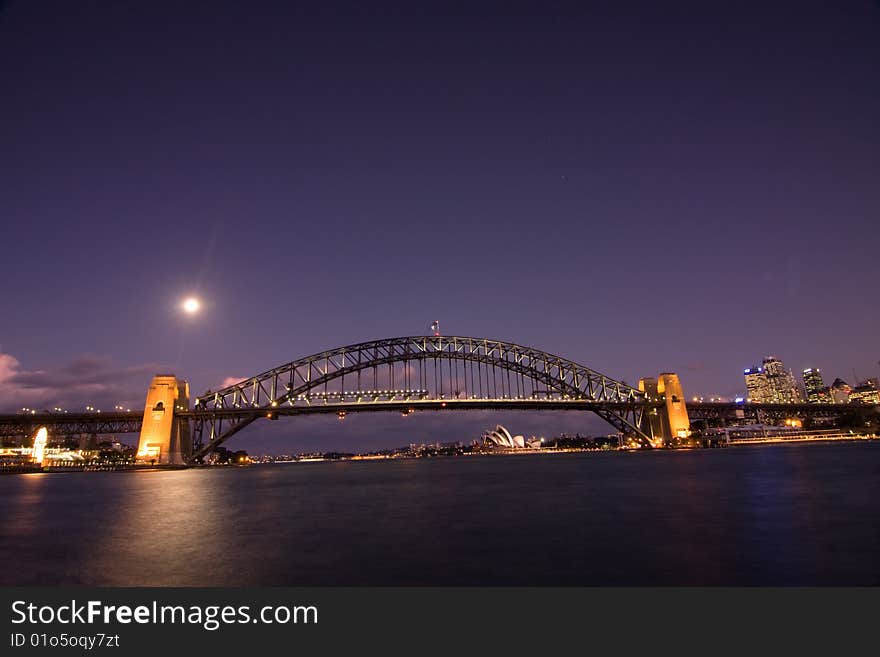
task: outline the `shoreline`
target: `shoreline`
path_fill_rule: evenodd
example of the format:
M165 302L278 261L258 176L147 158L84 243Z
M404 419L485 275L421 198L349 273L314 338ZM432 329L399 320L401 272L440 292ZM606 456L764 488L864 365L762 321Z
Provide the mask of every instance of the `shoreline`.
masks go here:
M773 446L783 444L816 444L880 442L880 436L856 435L843 437L772 437L768 438L736 440L720 447L656 448L652 450L630 449L545 448L529 449L504 449L456 454L440 454L428 456L416 456L408 455L396 456L370 455L336 458L310 458L298 460L284 460L235 464L212 465L206 464L178 465L137 465L131 464L112 466L106 465L84 466L52 466L42 467L30 464L0 468L0 475L51 474L109 472L146 472L200 469L248 468L253 466L321 463L448 459L467 457L489 457L566 454L581 453L624 453L698 451L725 448Z
M63 466L39 466L31 464L0 467L0 475L25 474L48 474L110 472L129 472L134 471L141 472L167 470L182 470L198 466L180 465L149 465L143 466L131 464L119 465L85 465Z
M360 456L336 458L311 458L299 460L285 460L249 463L249 466L271 465L280 464L286 465L294 464L346 462L416 460L445 459L486 456L516 456L582 453L635 453L713 451L734 447L757 446L766 446L791 443L803 444L828 443L855 443L880 441L880 436L850 436L852 437L832 438L823 437L787 438L735 441L721 447L704 447L700 446L675 448L633 449L542 448L534 449L514 449L474 452L454 455L442 454L427 456Z

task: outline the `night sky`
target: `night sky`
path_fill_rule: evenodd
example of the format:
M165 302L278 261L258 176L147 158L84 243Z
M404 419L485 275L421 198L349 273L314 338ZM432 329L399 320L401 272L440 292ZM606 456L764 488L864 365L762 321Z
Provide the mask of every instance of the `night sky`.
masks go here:
M0 3L0 275L0 408L141 405L151 375L169 370L190 380L193 394L327 348L382 337L423 334L437 318L443 333L498 338L545 349L634 384L640 376L679 371L687 395L742 395L742 370L772 353L796 371L819 366L827 379L878 376L880 170L880 3L863 0L808 2L399 3L187 2L20 2ZM393 446L414 441L469 439L499 421L518 433L608 432L607 424L575 414L474 413L406 418L393 415L299 419L251 427L229 444L255 452ZM178 305L191 292L203 299L203 313L184 317Z

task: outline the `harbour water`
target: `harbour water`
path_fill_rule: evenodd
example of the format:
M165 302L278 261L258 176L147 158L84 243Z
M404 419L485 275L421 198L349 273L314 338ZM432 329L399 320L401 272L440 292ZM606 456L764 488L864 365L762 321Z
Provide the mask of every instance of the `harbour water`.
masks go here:
M879 585L880 573L880 441L856 443L779 445L712 450L514 455L401 460L299 463L173 471L27 474L0 477L3 517L0 526L1 585L620 585Z

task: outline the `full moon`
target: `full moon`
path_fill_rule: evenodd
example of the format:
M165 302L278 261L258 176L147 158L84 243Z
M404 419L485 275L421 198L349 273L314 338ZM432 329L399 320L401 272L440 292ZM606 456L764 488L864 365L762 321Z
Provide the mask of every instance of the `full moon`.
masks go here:
M184 300L182 304L182 309L188 314L195 314L200 308L200 302L195 297L191 297Z

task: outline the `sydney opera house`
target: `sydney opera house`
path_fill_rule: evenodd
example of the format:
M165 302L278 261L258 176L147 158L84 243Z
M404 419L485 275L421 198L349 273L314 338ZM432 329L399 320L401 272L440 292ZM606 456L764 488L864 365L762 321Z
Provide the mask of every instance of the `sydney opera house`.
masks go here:
M497 425L494 430L487 431L482 436L483 443L488 446L512 449L523 448L534 448L541 447L542 440L537 438L525 439L522 435L512 436L508 430L502 425Z

